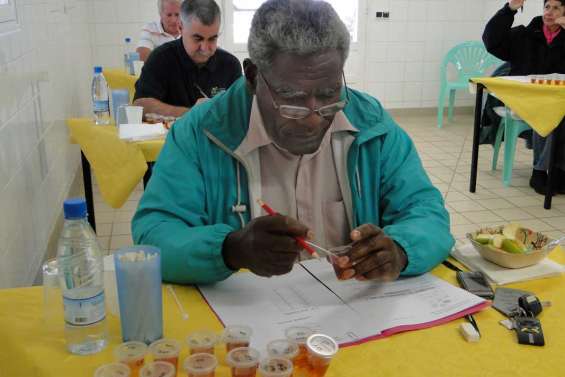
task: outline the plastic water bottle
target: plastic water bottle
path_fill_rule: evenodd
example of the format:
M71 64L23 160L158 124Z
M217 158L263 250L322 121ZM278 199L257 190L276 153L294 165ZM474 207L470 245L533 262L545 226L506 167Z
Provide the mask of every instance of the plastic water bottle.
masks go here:
M126 37L124 40L124 68L126 72L130 72L130 67L131 63L130 59L130 55L133 51L132 46L132 41L130 37Z
M94 68L94 77L92 83L92 95L94 119L96 125L106 125L110 123L109 91L105 77L103 75L103 71L102 67L98 66Z
M68 350L72 353L83 355L95 353L101 351L107 345L107 335L102 254L94 232L87 221L86 202L81 198L69 199L64 202L64 215L65 219L61 236L58 244L57 259L60 283L63 299L65 326L65 336Z

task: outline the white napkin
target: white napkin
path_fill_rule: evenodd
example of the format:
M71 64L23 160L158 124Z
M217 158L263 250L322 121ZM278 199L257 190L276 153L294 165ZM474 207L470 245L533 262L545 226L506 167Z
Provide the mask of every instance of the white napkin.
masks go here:
M472 244L466 243L464 246L453 248L451 255L468 268L474 271L479 270L486 274L489 279L496 285L503 285L523 281L531 280L559 275L565 272L565 268L561 265L547 258L534 265L518 269L511 269L499 266L484 259L474 248Z
M121 124L119 127L119 139L127 141L138 141L158 139L163 138L167 132L167 131L162 123L157 123L155 124Z

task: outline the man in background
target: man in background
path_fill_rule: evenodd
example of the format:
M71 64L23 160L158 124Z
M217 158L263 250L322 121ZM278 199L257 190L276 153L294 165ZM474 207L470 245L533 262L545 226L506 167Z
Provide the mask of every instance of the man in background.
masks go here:
M144 66L140 77L136 84L136 91L133 104L144 107L144 113L154 113L162 115L179 117L188 111L201 99L211 97L218 92L225 90L242 75L240 62L236 57L217 47L221 19L220 10L214 0L186 0L182 3L180 11L181 25L181 38L163 45L153 51Z
M148 23L143 26L136 51L138 52L141 60L145 62L152 50L166 43L176 39L181 35L180 22L180 10L181 0L158 0L158 8L160 17L159 21L153 21Z

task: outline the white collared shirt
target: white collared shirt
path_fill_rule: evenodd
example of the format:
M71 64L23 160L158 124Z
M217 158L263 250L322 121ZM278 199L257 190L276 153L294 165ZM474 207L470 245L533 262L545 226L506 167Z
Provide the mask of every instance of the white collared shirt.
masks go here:
M164 31L164 30L160 21L154 21L150 22L143 26L137 47L143 47L152 50L156 48L165 43L172 41L176 39L181 36L176 37Z

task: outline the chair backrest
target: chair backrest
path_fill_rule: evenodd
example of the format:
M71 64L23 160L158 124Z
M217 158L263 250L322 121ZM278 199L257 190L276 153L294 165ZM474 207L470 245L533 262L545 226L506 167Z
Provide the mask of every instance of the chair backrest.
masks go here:
M479 41L467 41L455 46L448 52L443 61L441 68L441 81L447 81L447 68L451 63L456 70L457 78L455 81L467 83L470 78L484 76L486 70L492 67L503 63L504 62L488 53L483 43Z

